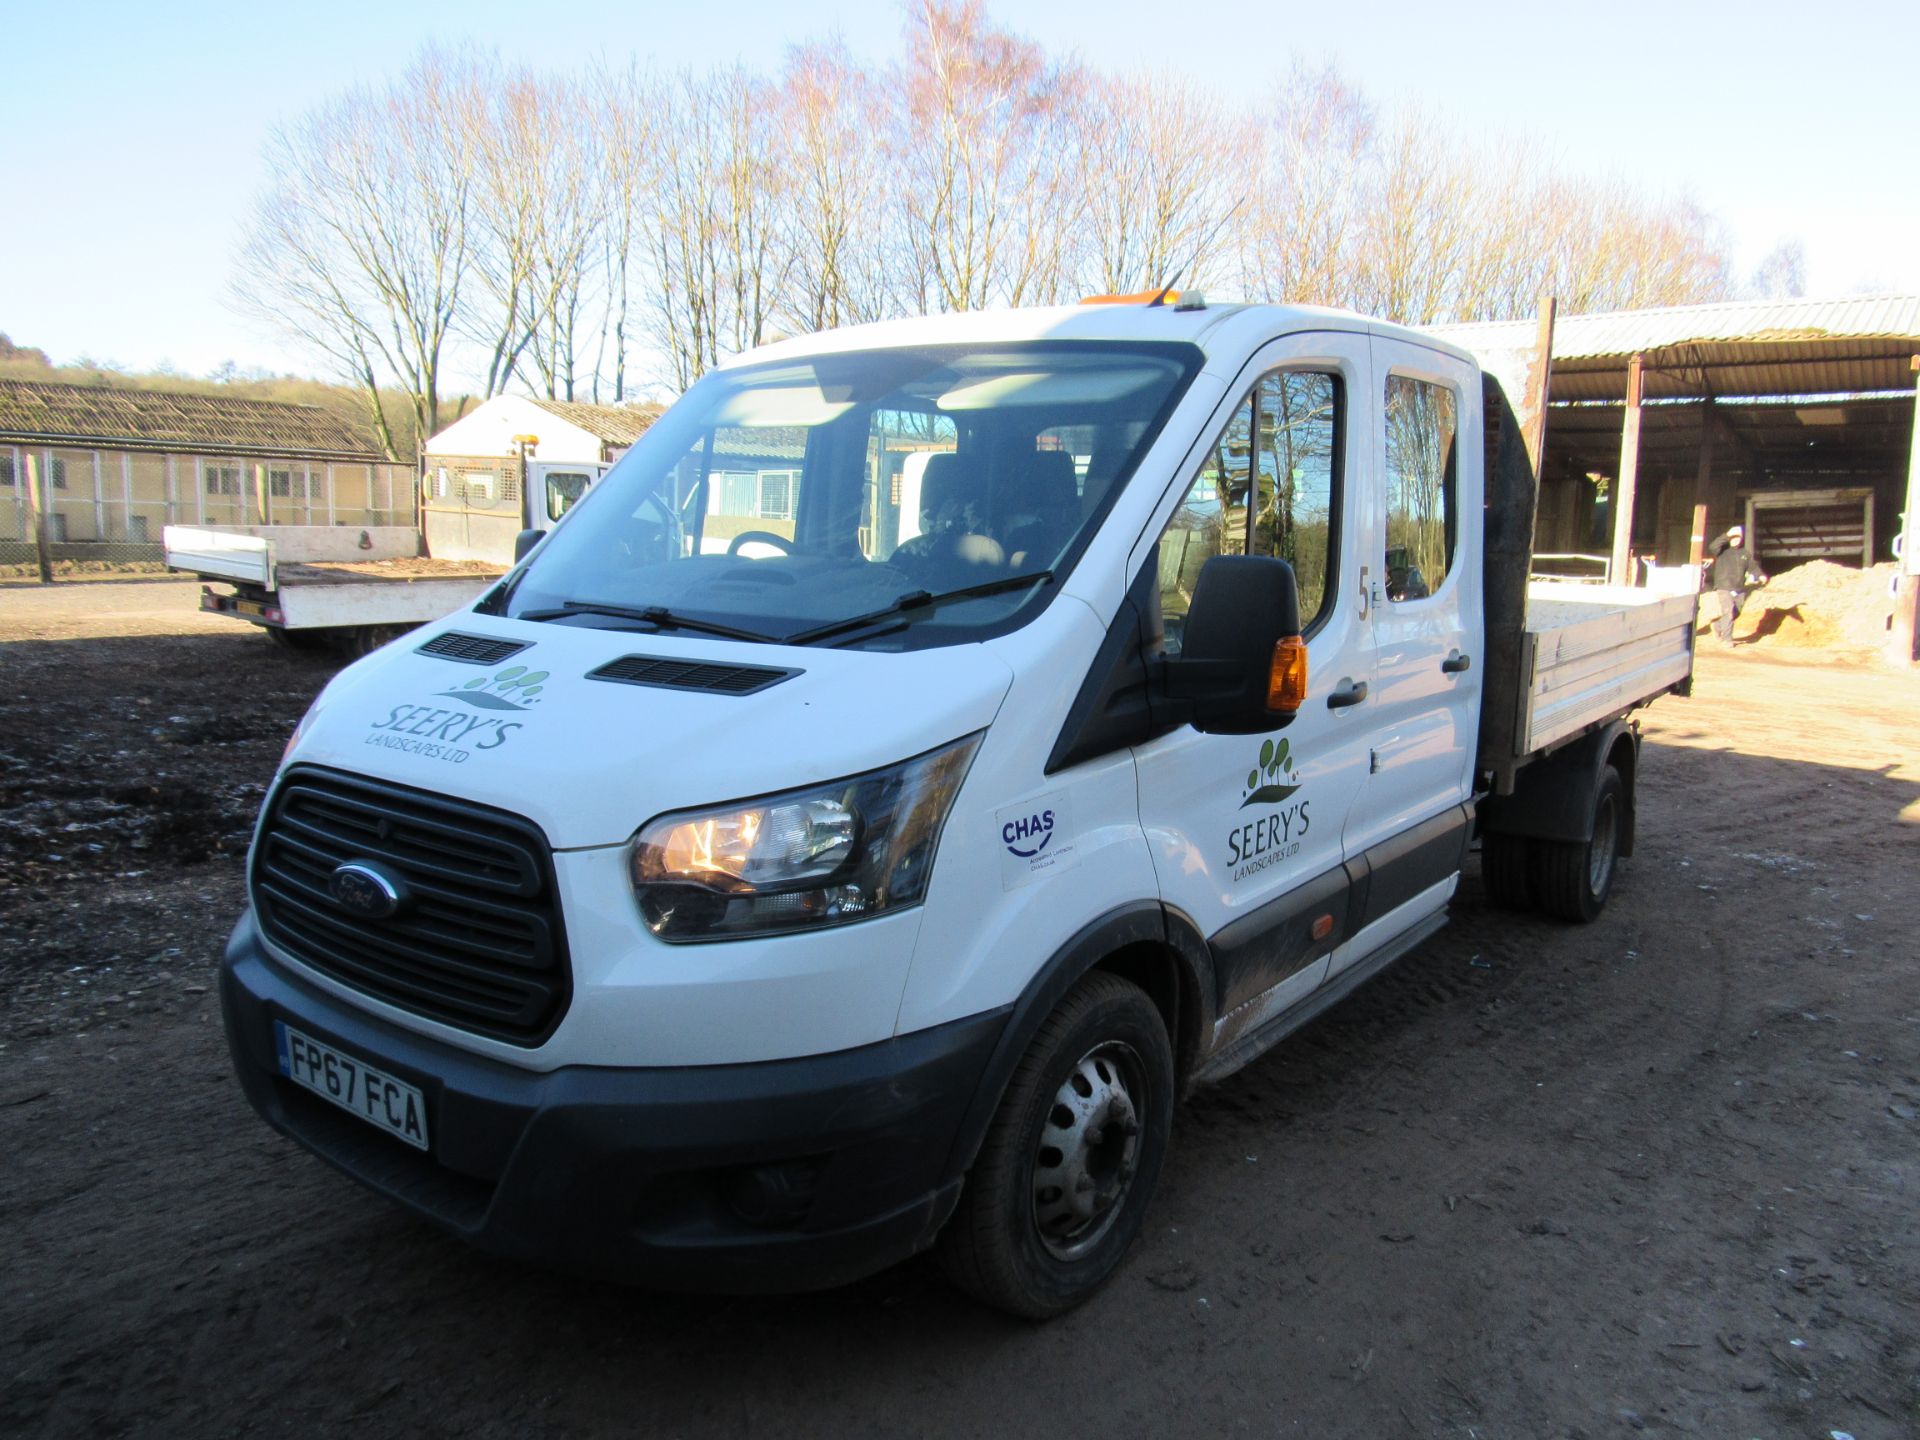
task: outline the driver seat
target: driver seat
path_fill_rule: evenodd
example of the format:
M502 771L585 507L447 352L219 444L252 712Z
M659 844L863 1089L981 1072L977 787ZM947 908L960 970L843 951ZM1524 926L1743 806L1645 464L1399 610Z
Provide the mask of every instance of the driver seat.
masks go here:
M984 494L983 477L974 457L954 452L942 452L930 456L922 476L920 498L921 545L909 540L908 544L940 565L1003 566L1006 554L1000 543L984 532L978 513Z

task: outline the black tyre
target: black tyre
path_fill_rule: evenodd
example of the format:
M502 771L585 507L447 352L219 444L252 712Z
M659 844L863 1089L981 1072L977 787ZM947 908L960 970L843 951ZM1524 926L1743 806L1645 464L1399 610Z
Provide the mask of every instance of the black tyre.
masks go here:
M330 653L329 631L297 630L291 631L278 627L265 627L267 634L276 647L285 653L303 658L312 658Z
M1483 885L1489 899L1496 908L1512 911L1524 911L1533 908L1534 898L1529 872L1534 842L1525 836L1489 833L1483 836L1481 853Z
M330 631L333 647L338 655L349 661L357 660L366 656L415 627L410 625L370 625L354 627L339 627Z
M1585 842L1534 841L1530 878L1534 899L1547 914L1564 920L1586 923L1596 919L1604 907L1612 887L1626 824L1624 784L1617 769L1605 767L1595 793L1592 838Z
M1060 1314L1087 1300L1118 1267L1142 1227L1166 1153L1172 1118L1174 1079L1172 1051L1161 1015L1142 989L1119 977L1099 971L1084 978L1048 1017L1014 1071L965 1184L957 1210L939 1237L938 1258L954 1283L985 1303L1036 1320Z

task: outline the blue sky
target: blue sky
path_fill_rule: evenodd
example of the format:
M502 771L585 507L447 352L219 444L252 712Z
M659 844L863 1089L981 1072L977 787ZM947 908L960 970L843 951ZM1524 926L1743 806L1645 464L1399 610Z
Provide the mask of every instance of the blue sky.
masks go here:
M895 50L901 22L896 0L741 0L435 4L369 0L308 4L11 0L0 38L7 65L0 89L0 330L63 361L85 354L143 367L167 360L196 373L224 362L310 370L298 352L230 310L226 290L245 215L263 179L259 156L267 130L353 82L386 78L426 42L475 41L541 67L637 53L692 67L735 58L771 67L789 42L838 30L857 51L878 58ZM994 15L1034 39L1107 68L1180 70L1250 102L1295 57L1333 61L1376 102L1417 101L1466 135L1531 135L1574 168L1625 175L1657 194L1688 194L1727 223L1743 269L1785 238L1805 243L1810 291L1920 290L1920 144L1913 121L1912 59L1920 52L1920 2L1847 0L1563 7L1533 3L1313 5L1241 0L989 0Z

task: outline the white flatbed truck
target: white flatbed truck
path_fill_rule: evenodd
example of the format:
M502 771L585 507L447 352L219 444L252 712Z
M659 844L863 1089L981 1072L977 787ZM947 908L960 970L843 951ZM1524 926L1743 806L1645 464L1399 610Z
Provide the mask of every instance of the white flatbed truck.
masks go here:
M743 1292L840 1284L931 1246L966 1290L1019 1315L1056 1315L1094 1292L1141 1233L1181 1096L1248 1063L1443 926L1475 838L1496 901L1591 921L1633 848L1639 707L1691 683L1694 597L1529 582L1536 482L1505 394L1467 352L1402 328L1330 310L1156 303L940 317L810 336L746 355L699 381L555 530L479 601L339 674L299 725L265 804L220 982L228 1040L246 1095L266 1121L360 1181L483 1248L641 1283ZM705 544L726 495L791 523Z
M163 535L166 565L203 578L201 610L252 622L289 650L332 648L357 657L401 633L472 603L507 567L479 562L437 562L418 556L419 531L401 527L362 529L318 526L218 527L166 526Z
M327 650L358 658L406 631L470 604L503 575L531 539L517 540L557 520L610 466L581 459L534 461L519 457L429 455L419 509L424 526L166 526L163 535L165 564L204 579L200 609L253 623L288 650Z

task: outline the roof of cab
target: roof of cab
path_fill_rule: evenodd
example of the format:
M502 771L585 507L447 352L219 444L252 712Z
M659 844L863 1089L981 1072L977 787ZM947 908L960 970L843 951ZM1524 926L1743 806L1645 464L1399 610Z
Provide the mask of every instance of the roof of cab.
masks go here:
M987 310L885 321L837 329L776 342L729 359L721 368L863 349L897 348L934 344L988 344L1038 340L1183 341L1211 351L1210 340L1231 333L1237 350L1243 330L1251 326L1274 336L1300 331L1329 330L1366 333L1422 345L1471 362L1471 353L1428 334L1342 310L1302 306L1209 303L1205 308L1183 309L1171 304L1102 304Z

